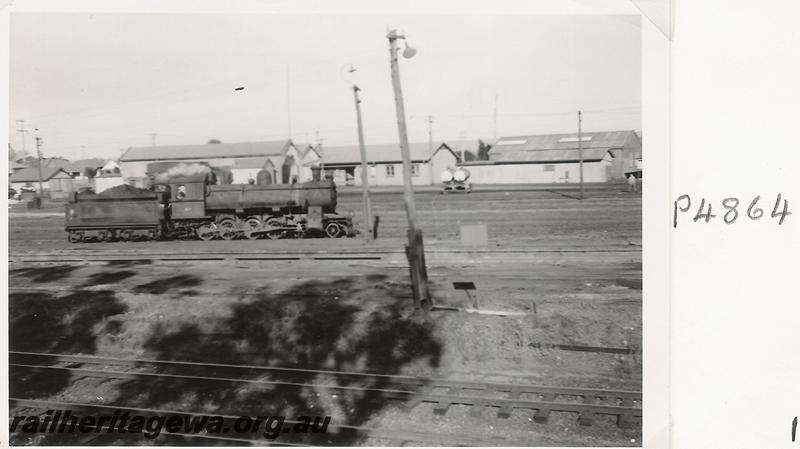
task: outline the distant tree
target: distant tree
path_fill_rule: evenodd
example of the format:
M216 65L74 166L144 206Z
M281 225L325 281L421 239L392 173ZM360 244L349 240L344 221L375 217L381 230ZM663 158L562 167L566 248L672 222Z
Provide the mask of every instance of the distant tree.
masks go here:
M464 161L461 162L465 162L472 161L476 160L476 155L472 152L468 150L467 149L464 153Z
M209 144L221 144L222 142L220 140L216 139L211 139L206 143Z
M477 158L479 160L489 160L489 151L492 147L492 146L486 143L481 140L479 140L479 146Z
M91 179L95 177L98 173L97 174L98 170L96 168L90 167L85 167L84 170L84 176Z

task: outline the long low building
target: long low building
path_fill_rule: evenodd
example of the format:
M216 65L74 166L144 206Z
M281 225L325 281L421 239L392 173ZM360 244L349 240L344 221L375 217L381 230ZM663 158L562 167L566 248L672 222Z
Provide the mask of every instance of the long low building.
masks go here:
M262 170L268 174L269 183L282 184L305 181L311 179L311 166L315 165L319 159L319 155L310 145L298 145L289 139L277 141L234 143L214 143L195 145L179 145L129 148L120 159L120 169L123 177L129 184L144 185L148 176L156 174L150 172L164 170L170 166L182 163L202 163L231 172L233 183L247 183L255 179Z
M449 168L455 168L458 159L455 153L446 143L438 142L432 144L428 142L409 143L412 177L412 185L429 185L438 183L440 173ZM401 149L398 143L389 144L371 144L365 146L366 157L368 165L368 185L383 186L403 186L403 169L401 153ZM326 173L333 172L333 179L339 185L361 185L361 160L359 147L355 145L347 146L324 147L321 151L323 158L323 162Z
M578 144L578 134L567 134L535 135L506 137L500 138L489 151L489 160L473 161L460 164L469 170L471 182L480 184L553 183L576 183L580 181L581 151ZM606 182L624 179L630 173L641 174L642 146L639 136L633 131L614 131L610 132L592 132L582 133L581 140L584 182Z

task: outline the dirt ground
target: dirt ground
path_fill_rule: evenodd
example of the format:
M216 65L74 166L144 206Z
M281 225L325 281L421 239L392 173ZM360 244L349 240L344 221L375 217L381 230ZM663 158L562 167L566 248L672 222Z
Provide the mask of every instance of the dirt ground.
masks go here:
M437 306L467 307L466 294L453 289L452 282L473 281L481 309L522 313L518 316L495 316L452 311L433 311L426 317L412 312L407 268L363 261L267 261L242 263L186 262L71 264L13 264L9 267L11 350L289 367L546 385L641 390L642 289L641 197L610 189L593 192L582 203L553 192L497 192L456 196L416 195L421 225L431 248L459 248L458 224L487 223L492 250L543 250L515 262L498 256L469 263L428 263L431 290ZM11 372L11 396L239 415L310 411L332 415L337 423L470 436L533 445L641 445L641 427L620 430L611 418L600 418L592 427L578 427L576 415L554 413L548 425L533 423L531 411L515 410L510 419L498 419L488 410L482 418L469 417L468 407L452 406L445 416L435 416L427 403L405 412L398 403L371 403L309 391L264 391L242 386L223 389L194 385L155 384ZM208 250L347 249L365 247L360 239L310 239L299 241L208 242L156 242L74 245L102 252L118 249ZM71 247L64 242L63 218L24 211L10 216L10 254ZM385 193L372 198L383 229L371 250L402 248L405 219L400 194ZM545 348L551 344L633 348L634 355L574 352ZM359 195L340 195L340 209L360 211ZM382 445L393 442L361 437L339 444ZM118 438L93 440L89 444L142 443ZM17 444L58 442L19 438ZM560 247L584 252L559 252Z

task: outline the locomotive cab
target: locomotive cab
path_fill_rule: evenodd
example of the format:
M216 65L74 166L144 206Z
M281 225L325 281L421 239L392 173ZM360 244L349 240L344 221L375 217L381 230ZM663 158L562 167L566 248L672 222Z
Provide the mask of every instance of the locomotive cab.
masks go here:
M168 195L172 210L171 215L173 219L189 219L204 218L206 215L206 186L208 179L206 175L200 175L192 177L173 177L169 179L163 184Z

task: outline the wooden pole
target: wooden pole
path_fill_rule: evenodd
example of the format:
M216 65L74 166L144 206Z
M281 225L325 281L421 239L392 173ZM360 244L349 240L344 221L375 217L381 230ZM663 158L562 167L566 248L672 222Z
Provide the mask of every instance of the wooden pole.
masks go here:
M583 200L584 198L584 168L583 159L582 136L582 123L581 112L579 109L578 114L578 137L579 159L580 167L579 171L580 181L580 199Z
M433 117L429 115L428 117L429 133L429 166L431 185L435 184L435 176L433 162L433 146L432 129Z
M38 135L38 128L35 128L36 135L35 140L37 153L38 165L38 171L39 193L39 197L43 197L43 185L42 164L42 160L40 148L41 148L42 139Z
M415 308L427 309L430 305L430 297L427 282L427 274L424 259L424 248L421 231L416 228L416 214L412 182L410 155L403 99L397 57L397 39L404 39L405 37L397 34L395 29L386 34L390 44L390 57L391 75L394 91L403 169L404 193L404 200L408 222L408 241L407 254L409 261L411 278L415 304Z
M353 91L357 117L357 122L358 134L361 162L361 175L362 185L363 207L365 234L365 238L368 242L374 240L369 193L368 176L367 169L368 171L367 159L363 132L363 128L359 94L360 88L353 84Z

